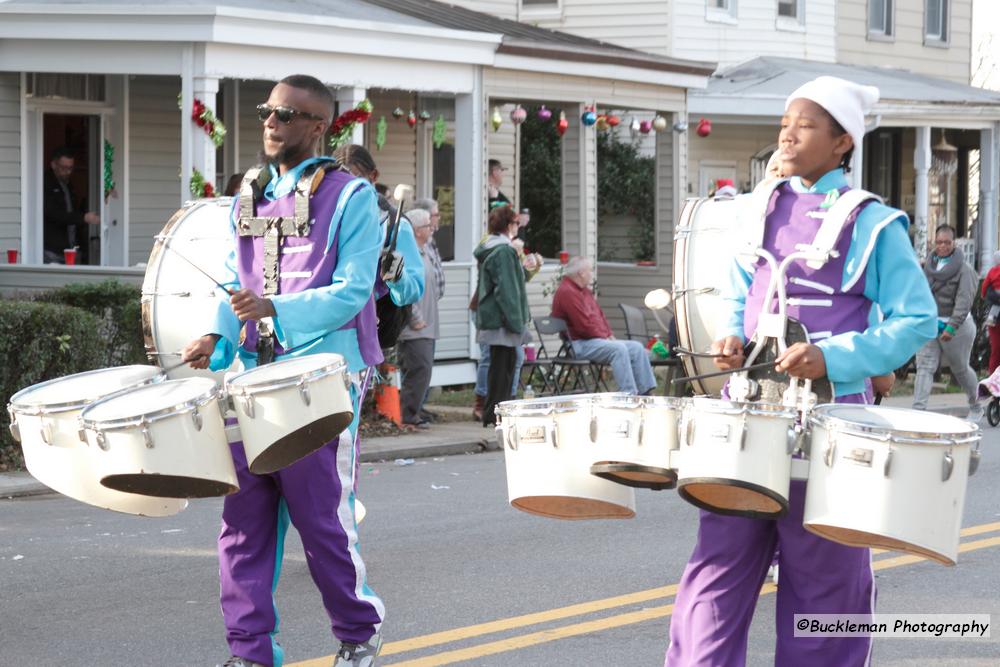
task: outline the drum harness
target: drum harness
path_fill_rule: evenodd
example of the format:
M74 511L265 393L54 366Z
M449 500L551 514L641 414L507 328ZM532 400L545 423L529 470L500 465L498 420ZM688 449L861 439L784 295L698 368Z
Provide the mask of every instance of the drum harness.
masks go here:
M729 390L731 399L740 402L759 400L764 393L766 401L777 402L780 391L780 404L797 409L802 416L796 428L795 444L790 442L790 448L802 449L807 413L819 402L832 402L834 397L834 385L825 378L818 381L816 387L811 379L787 378L787 388L780 390L785 378L776 381L777 372L770 370L758 371L757 379L752 379L749 369L763 354L770 362L787 349L789 337L796 342L809 342L809 333L803 325L787 315L786 273L791 263L803 259L809 268L819 269L831 259L840 256L835 247L846 222L854 211L868 201L883 201L876 195L861 189L853 189L838 197L828 211L812 244L798 244L796 252L791 253L780 262L761 246L767 207L774 191L785 181L780 180L754 193L755 212L759 212L759 218L752 227L753 233L740 255L755 260L759 257L768 263L771 273L757 327L747 347L747 354L743 368L732 376ZM771 303L776 300L777 313L771 312Z
M314 220L310 218L310 198L319 186L325 173L326 165L311 165L304 170L294 188L294 217L276 216L257 217L255 209L271 176L270 166L259 165L249 169L242 180L239 195L239 215L236 226L238 236L263 237L264 256L263 261L264 280L262 297L267 298L278 294L280 289L280 250L283 236L303 237L308 235ZM257 365L264 365L275 360L275 335L273 321L269 316L257 322L258 339L257 344ZM331 168L344 169L338 162Z

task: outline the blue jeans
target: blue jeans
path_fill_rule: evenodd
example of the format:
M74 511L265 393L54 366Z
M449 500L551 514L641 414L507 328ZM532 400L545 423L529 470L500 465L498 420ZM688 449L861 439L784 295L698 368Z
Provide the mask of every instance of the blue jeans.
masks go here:
M632 394L645 394L656 387L656 381L647 351L641 343L634 341L598 339L572 341L573 351L576 357L610 365L616 382L620 391Z
M475 394L484 398L487 393L487 379L490 362L490 345L479 344L481 357L478 361L476 377ZM511 395L516 397L519 382L520 374L524 359L524 353L523 346L516 346L516 363L514 371L514 377Z

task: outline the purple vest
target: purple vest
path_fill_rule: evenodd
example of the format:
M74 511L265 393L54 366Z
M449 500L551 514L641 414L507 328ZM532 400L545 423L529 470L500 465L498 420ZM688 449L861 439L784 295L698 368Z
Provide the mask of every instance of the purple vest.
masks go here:
M864 331L868 326L872 302L863 294L866 282L862 278L846 292L842 291L844 265L851 242L854 224L858 214L867 203L848 216L835 247L839 254L819 269L809 269L804 260L793 262L786 271L787 315L802 323L809 333L811 343L848 331ZM780 186L772 196L768 209L762 247L774 256L779 263L788 255L795 251L798 244L812 243L823 221L825 193L796 193L789 183ZM744 332L748 339L755 330L772 271L766 261L759 258L746 301ZM770 305L770 312L777 312L776 299Z
M310 201L310 217L312 222L308 236L282 236L279 258L279 294L289 294L330 285L338 260L339 227L335 232L331 247L327 250L331 222L340 197L346 185L354 179L350 174L337 170L328 170ZM263 293L264 260L263 237L237 236L237 270L241 286L252 290L259 295ZM378 343L374 298L370 298L359 312L339 330L355 329L364 365L370 366L383 362L383 356ZM262 217L294 216L294 191L274 201L259 201L255 214ZM245 339L242 344L245 351L256 354L258 335L256 322L247 322ZM275 350L276 356L286 352L276 341Z

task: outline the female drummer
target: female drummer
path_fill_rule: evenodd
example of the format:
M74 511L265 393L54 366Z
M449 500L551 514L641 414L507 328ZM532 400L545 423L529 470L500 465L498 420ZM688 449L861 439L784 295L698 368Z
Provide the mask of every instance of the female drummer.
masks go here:
M777 592L775 665L848 667L868 664L871 651L871 637L794 637L794 614L866 614L874 612L875 591L869 549L843 546L808 533L802 526L806 482L791 481L788 515L775 520L753 519L701 512L697 543L679 584L665 663L671 667L694 665L733 666L745 664L748 634L757 596L777 547L782 583ZM797 277L788 284L788 314L812 332L809 343L795 343L777 358L777 370L802 378L830 380L838 402L866 403L866 378L882 375L899 366L935 335L935 306L907 237L908 220L904 212L870 201L855 210L844 225L837 244L839 254L820 269L810 269L802 261L791 264L788 273ZM768 202L762 246L780 262L800 244L813 242L826 211L849 187L846 177L854 150L864 138L866 112L878 101L878 90L833 77L821 77L802 86L788 98L779 134L781 173L791 178L777 186ZM744 344L754 332L768 286L762 261L749 268L734 264L726 298L730 312L712 349L723 356L715 361L722 370L740 367L744 361ZM869 324L873 304L877 304L885 318L878 324Z

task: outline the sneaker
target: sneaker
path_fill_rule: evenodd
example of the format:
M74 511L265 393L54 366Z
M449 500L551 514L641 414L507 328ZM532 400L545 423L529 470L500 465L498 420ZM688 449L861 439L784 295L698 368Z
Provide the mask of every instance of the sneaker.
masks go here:
M335 656L333 667L373 667L382 643L381 633L379 629L367 642L360 644L342 642L340 647Z
M233 655L221 665L216 665L216 667L266 667L265 665L240 657Z

